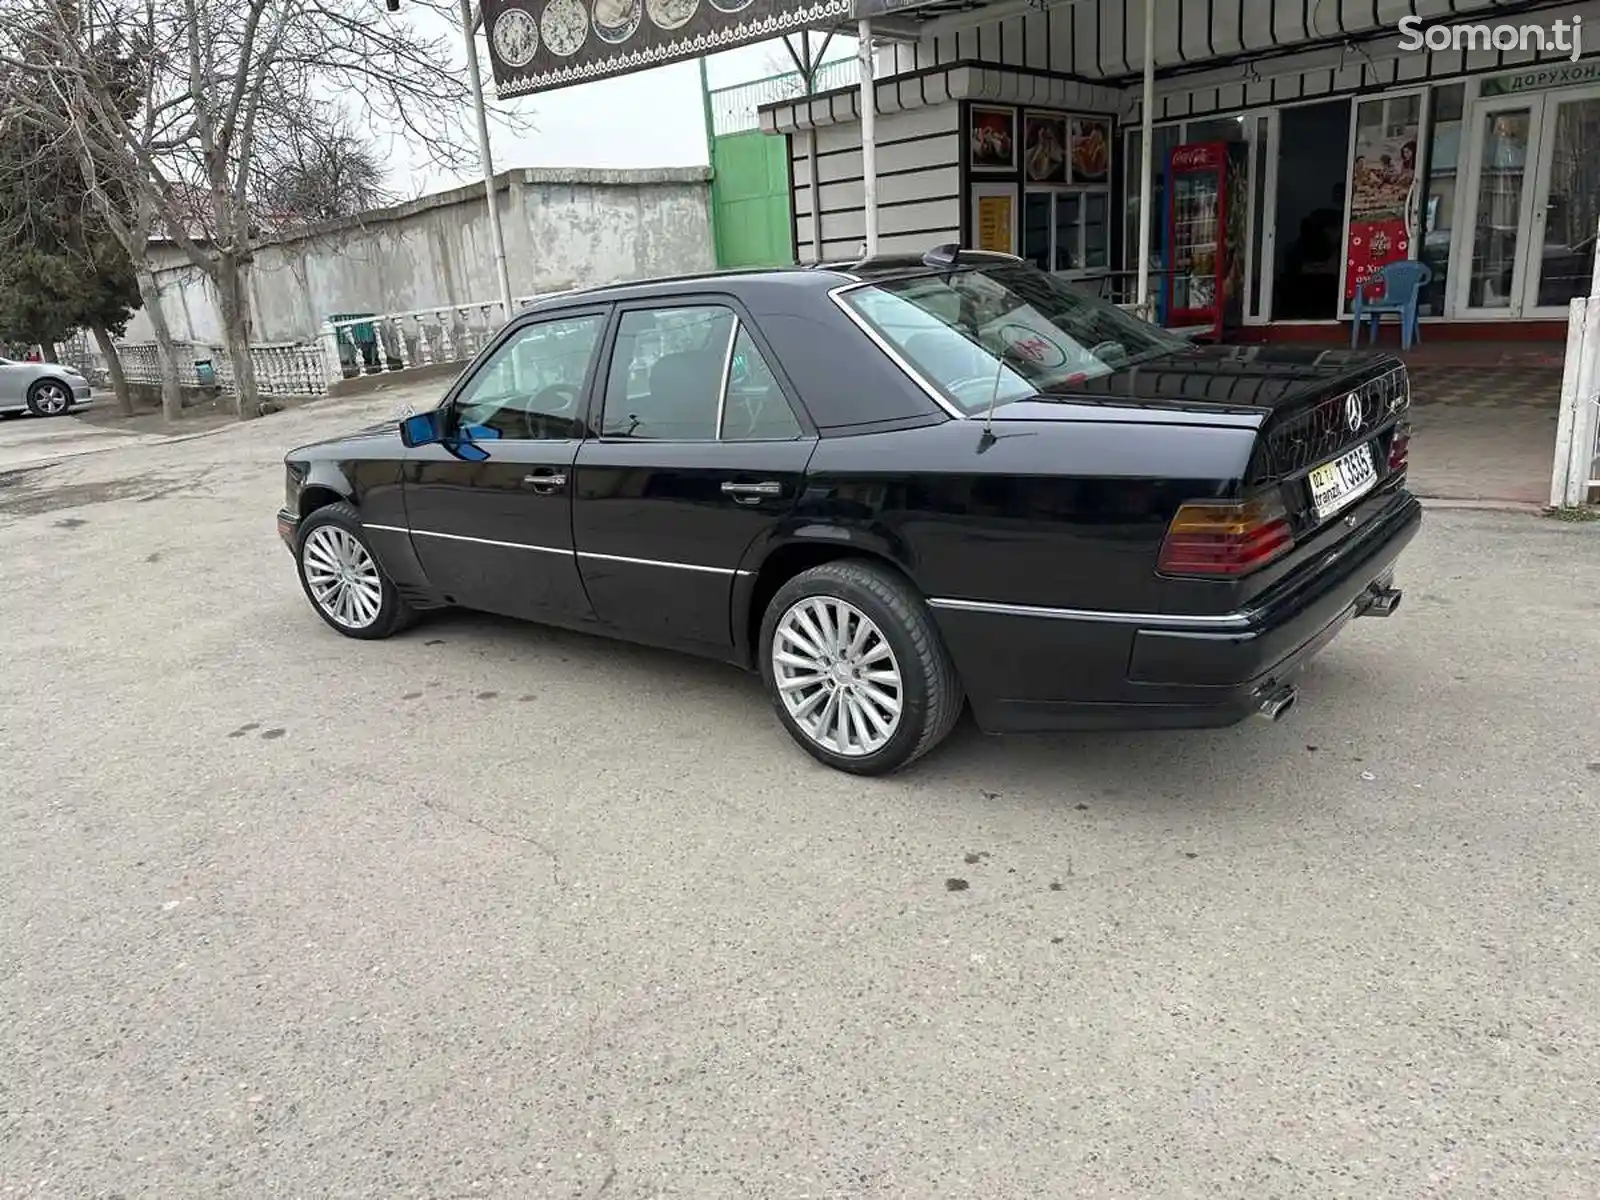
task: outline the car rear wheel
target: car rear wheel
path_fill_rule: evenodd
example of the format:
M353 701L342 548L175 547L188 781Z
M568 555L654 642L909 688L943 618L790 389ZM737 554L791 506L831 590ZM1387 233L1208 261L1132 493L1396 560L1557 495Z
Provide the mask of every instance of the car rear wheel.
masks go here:
M817 759L837 769L860 775L881 775L901 768L935 747L951 731L964 702L958 677L924 602L901 576L868 562L846 560L824 564L795 576L777 591L763 618L760 639L761 675L780 719L793 738Z
M300 524L296 557L302 587L316 612L335 630L348 637L367 640L384 639L412 624L416 615L383 572L367 540L356 510L349 504L340 502L314 510Z
M31 387L27 396L27 403L31 412L40 417L60 416L67 413L72 403L72 395L69 389L63 384L54 380L41 380Z

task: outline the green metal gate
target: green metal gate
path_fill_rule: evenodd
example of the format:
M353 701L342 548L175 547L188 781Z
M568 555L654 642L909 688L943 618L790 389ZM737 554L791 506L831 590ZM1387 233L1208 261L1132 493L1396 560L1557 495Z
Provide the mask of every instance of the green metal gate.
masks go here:
M725 268L780 266L794 262L786 137L753 131L713 137L711 154L713 174L711 193L718 265Z

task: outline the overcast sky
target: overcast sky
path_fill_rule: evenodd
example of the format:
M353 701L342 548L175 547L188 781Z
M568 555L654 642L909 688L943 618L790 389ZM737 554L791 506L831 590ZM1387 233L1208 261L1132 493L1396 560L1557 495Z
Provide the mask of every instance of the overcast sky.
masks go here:
M519 167L637 167L703 165L708 162L698 62L691 60L635 74L502 101L495 97L486 43L480 33L478 51L490 111L503 109L531 119L534 130L520 135L503 128L492 128L491 141L496 171ZM400 137L373 130L394 170L393 188L407 198L440 190L481 177L476 170L460 173L444 172L418 158ZM750 81L793 68L792 61L779 40L711 55L707 70L712 89ZM465 72L465 56L455 21L414 4L401 12L419 25L451 37L460 71ZM829 61L855 54L855 39L834 37L825 56Z

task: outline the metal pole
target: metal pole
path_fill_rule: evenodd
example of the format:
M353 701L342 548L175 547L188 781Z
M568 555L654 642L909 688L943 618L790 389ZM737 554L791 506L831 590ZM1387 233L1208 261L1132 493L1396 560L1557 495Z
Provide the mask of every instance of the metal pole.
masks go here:
M861 19L858 25L858 59L860 63L860 94L865 240L864 254L869 257L876 255L878 243L876 157L875 134L875 106L876 96L871 23L870 19ZM814 194L813 201L814 211L820 213L820 206Z
M497 199L481 73L474 34L475 24L470 0L458 0L478 138L482 171L485 186L493 257L505 319L509 320L513 314L513 301Z
M716 139L714 114L708 75L707 58L703 55L698 59L708 164L711 176L708 186L707 201L707 213L715 266L720 269L725 267L723 249L720 243L717 216L717 203L718 197L715 146Z
M808 193L811 210L811 239L812 261L820 264L824 257L820 211L820 179L817 130L814 124L810 124L807 133L807 167ZM809 30L802 32L805 55L800 62L807 100L807 123L813 120L810 99L816 92L816 76L820 58L826 52L828 41L832 35L831 30L824 38L821 49L813 56Z
M1142 134L1141 139L1141 186L1139 211L1140 217L1137 300L1139 315L1148 320L1154 317L1149 305L1151 235L1155 217L1151 210L1153 197L1153 118L1155 102L1155 71L1154 52L1155 0L1145 0L1144 6Z

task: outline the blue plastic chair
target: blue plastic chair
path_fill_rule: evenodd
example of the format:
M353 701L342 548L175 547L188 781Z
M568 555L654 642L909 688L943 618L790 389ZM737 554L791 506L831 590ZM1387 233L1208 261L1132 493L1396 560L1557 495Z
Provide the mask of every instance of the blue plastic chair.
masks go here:
M1394 313L1400 317L1402 349L1409 349L1414 341L1420 341L1419 302L1422 293L1433 277L1432 267L1420 261L1400 260L1384 265L1357 289L1353 300L1352 315L1351 348L1357 347L1362 322L1370 318L1370 344L1377 344L1381 314ZM1382 297L1375 299L1367 296L1367 289L1380 282L1382 286Z

